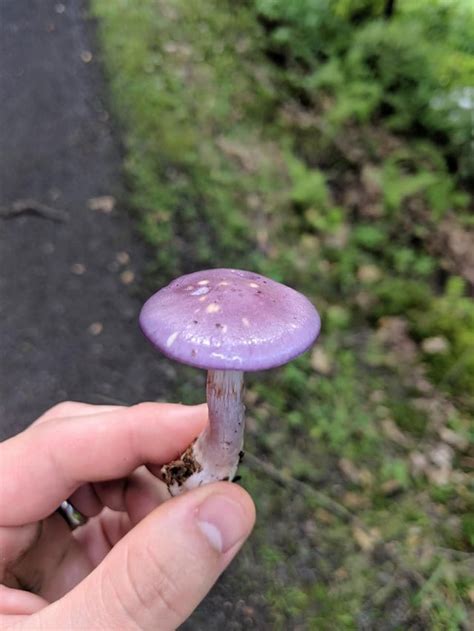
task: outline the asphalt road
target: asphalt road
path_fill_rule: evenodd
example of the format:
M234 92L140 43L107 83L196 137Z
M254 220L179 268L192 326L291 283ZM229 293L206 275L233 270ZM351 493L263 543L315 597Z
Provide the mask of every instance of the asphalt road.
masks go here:
M122 192L119 146L114 137L104 98L104 87L97 58L93 26L85 17L83 1L55 2L51 0L0 0L0 439L21 430L51 405L65 398L99 403L122 402L126 403L166 396L166 377L171 369L148 346L138 329L140 273L146 263L147 254L136 238L129 218L120 203ZM60 222L32 213L8 214L14 203L29 197L62 212ZM112 212L88 209L88 199L111 194L118 202Z

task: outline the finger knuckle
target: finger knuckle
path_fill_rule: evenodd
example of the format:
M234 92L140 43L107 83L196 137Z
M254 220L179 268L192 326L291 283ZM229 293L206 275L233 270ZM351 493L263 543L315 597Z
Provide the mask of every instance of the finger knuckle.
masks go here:
M127 629L127 631L138 631L143 629L137 618L137 612L131 607L130 600L130 595L125 588L126 584L121 580L117 580L117 576L112 576L107 572L101 572L99 576L98 586L87 600L93 602L94 598L98 602L97 609L94 616L96 621L97 629Z
M71 400L67 400L58 403L48 410L47 416L52 418L55 417L63 417L68 416L76 412L79 404Z
M124 561L121 565L123 569L119 576L104 575L102 580L103 604L107 612L106 617L116 628L139 629L155 629L166 620L166 628L177 628L183 620L184 615L180 605L181 600L179 587L170 570L160 558L157 552L151 551L149 546L138 550L134 547L126 548Z
M170 567L166 565L160 557L159 553L149 546L145 552L144 557L128 555L126 567L129 585L136 603L139 607L154 612L159 618L164 615L177 621L182 620L182 612L180 606L180 589ZM148 567L148 580L143 580L143 567Z

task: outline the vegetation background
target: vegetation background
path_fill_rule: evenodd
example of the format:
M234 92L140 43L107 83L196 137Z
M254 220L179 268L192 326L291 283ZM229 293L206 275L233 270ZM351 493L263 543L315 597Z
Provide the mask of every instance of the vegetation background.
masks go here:
M249 378L247 460L242 467L242 483L255 497L259 515L255 536L226 578L222 605L212 614L198 611L190 628L225 629L467 629L474 616L474 501L472 472L474 465L474 221L471 195L474 183L474 8L468 0L93 0L116 119L120 122L130 200L142 235L155 253L149 269L149 289L156 289L177 275L200 268L230 266L255 270L291 285L309 296L321 312L324 330L315 349L284 368ZM182 368L170 399L194 402L202 399L201 374Z

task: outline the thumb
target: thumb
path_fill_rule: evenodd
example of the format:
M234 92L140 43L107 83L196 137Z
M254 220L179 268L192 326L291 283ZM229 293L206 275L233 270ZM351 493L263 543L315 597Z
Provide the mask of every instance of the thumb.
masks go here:
M218 577L236 554L253 527L255 516L254 506L248 494L239 487L229 483L217 483L200 488L166 502L150 514L122 539L111 551L104 561L81 583L63 598L38 613L44 628L62 629L67 620L67 629L135 629L159 631L173 630L183 623L208 592Z

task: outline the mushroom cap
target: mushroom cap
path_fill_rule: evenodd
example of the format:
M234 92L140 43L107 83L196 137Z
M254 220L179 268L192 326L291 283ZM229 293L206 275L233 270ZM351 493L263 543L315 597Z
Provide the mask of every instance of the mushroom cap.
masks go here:
M284 364L305 351L313 344L320 330L320 318L318 312L305 296L282 284L252 272L233 269L211 269L184 275L157 292L145 303L140 314L140 326L146 337L168 357L192 366L206 369L254 371L271 368Z

